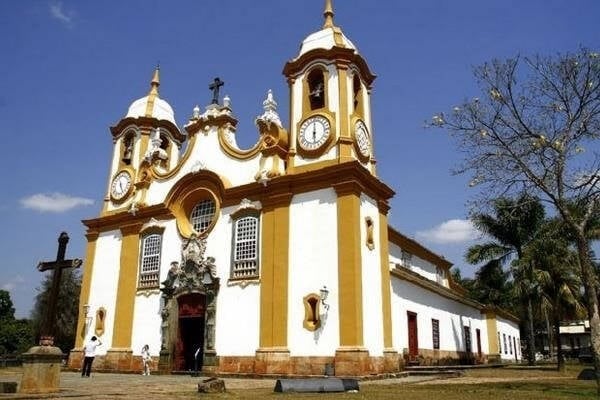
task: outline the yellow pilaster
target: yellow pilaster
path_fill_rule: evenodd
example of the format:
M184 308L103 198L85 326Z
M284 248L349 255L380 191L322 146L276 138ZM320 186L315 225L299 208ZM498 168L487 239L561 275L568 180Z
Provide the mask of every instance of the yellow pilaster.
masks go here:
M349 160L352 159L352 136L349 125L350 123L349 118L350 116L348 106L348 64L338 62L336 66L338 74L339 102L339 114L340 122L339 126L340 142L339 156L341 161Z
M279 195L273 195L263 201L262 224L261 268L260 317L260 340L259 345L261 349L277 348L282 349L287 348L288 298L289 238L289 224L291 195L287 193Z
M383 327L384 349L392 349L392 329L391 306L391 285L389 265L389 251L388 228L387 214L389 207L386 203L380 202L379 207L379 222L380 260L382 304Z
M337 194L338 247L338 274L339 280L338 289L339 297L340 347L363 347L363 320L362 297L362 275L360 225L360 192L354 183L342 183L334 186Z
M86 317L84 313L84 305L89 304L89 300L92 274L98 236L99 236L97 232L86 234L87 242L83 271L82 281L79 302L79 314L76 333L75 348L82 348L85 334L85 327Z
M139 231L142 225L134 225L121 228L122 240L119 275L116 298L115 318L113 334L112 347L119 349L126 349L131 347L131 343L133 319L134 307L137 283L137 274L139 255Z
M497 333L498 331L497 326L497 322L495 313L490 312L486 312L485 315L487 328L488 338L488 347L489 353L488 351L489 356L497 356L500 354L498 346L498 340Z

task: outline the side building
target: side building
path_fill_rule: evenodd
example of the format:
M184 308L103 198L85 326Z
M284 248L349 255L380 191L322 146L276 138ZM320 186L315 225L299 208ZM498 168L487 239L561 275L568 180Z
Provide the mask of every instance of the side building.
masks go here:
M285 64L283 71L289 87L289 124L283 125L273 93L267 92L262 114L256 118L257 140L249 150L237 147L237 123L228 96L220 100L218 79L213 84L213 101L202 110L197 105L182 129L178 127L172 107L159 95L160 77L156 69L147 95L133 102L124 117L110 129L114 146L103 208L99 216L85 221L87 242L76 343L68 364L75 369L81 364L83 344L94 334L104 342L93 366L105 371L133 371L141 369L141 348L148 344L161 372L168 373L194 369L221 374L276 375L322 375L327 371L340 376L360 376L398 372L405 363L467 362L513 359L499 350L503 345L516 350L519 338L516 319L504 312L488 309L467 299L447 274L451 264L388 226L389 200L395 192L377 177L370 95L375 76L356 47L334 23L331 0L327 0L322 29L304 38L297 56Z

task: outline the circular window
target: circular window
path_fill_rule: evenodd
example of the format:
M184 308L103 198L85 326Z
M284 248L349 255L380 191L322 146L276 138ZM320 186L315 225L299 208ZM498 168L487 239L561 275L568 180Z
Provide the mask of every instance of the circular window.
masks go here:
M190 217L190 221L194 230L200 234L204 233L212 223L215 215L216 209L216 205L213 199L204 199L197 203L192 210Z

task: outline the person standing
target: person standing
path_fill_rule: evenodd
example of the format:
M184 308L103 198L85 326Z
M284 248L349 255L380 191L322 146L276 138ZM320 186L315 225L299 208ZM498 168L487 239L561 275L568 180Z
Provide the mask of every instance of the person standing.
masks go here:
M147 344L143 346L141 353L143 365L143 370L142 375L147 376L151 375L150 374L150 368L152 359L151 358L149 351L149 347Z
M102 344L100 340L96 336L92 336L90 341L84 346L84 359L81 374L82 377L89 377L90 375L92 364L96 354L96 348Z

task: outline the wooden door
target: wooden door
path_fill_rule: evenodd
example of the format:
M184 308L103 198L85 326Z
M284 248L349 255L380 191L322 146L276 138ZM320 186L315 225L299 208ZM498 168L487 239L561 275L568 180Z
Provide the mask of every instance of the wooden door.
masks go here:
M479 328L476 329L477 353L479 358L483 357L482 356L481 339L481 332Z
M418 355L418 337L417 318L417 314L413 312L407 311L408 325L408 348L409 360L415 360Z

